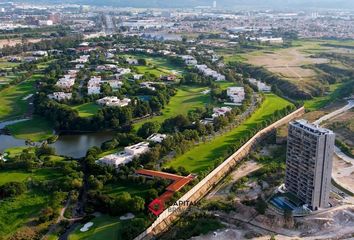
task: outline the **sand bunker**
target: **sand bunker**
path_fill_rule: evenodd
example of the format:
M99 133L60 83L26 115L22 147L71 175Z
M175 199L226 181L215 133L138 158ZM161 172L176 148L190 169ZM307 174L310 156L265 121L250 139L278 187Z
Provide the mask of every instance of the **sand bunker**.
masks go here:
M80 230L81 232L85 232L89 230L89 228L93 226L94 223L93 222L89 222L85 224Z

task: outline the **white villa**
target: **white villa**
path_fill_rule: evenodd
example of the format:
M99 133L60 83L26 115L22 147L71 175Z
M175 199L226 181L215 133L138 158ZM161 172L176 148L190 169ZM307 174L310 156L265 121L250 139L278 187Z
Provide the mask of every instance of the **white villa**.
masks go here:
M253 86L257 87L258 91L265 92L271 92L271 86L268 85L262 82L252 78L249 78L248 80Z
M151 86L155 83L153 82L143 82L141 83L140 84L141 89L142 88L146 88L151 90L154 91L157 89L153 86Z
M122 100L116 97L112 97L114 96L110 97L105 97L101 99L97 100L97 102L99 105L111 107L121 107L128 106L131 101L131 99L127 98L122 99Z
M105 80L107 81L102 81L109 84L113 89L117 89L122 87L123 86L123 82L119 80Z
M102 80L101 77L94 77L96 76L92 77L91 78L88 82L87 89L88 87L88 94L90 95L95 94L99 94L101 89L101 84Z
M130 162L136 157L140 156L140 155L149 151L149 143L147 142L140 142L140 143L130 146L124 147L124 151L113 154L100 158L97 162L102 164L109 165L116 167L116 168L122 165L126 164Z
M57 81L56 86L62 89L67 91L70 90L75 83L76 78L78 71L76 70L69 70L68 73L63 76L63 78L61 78Z
M127 58L125 59L126 63L128 63L130 65L137 65L138 64L138 60L136 59L131 58Z
M149 141L155 142L157 143L161 143L165 138L166 140L167 136L166 134L162 134L157 133L153 134L146 139Z
M68 100L72 98L72 93L56 92L52 93L54 94L50 94L47 96L51 99L58 100L56 101Z
M89 60L90 55L82 55L84 56L80 56L78 59L71 61L74 63L78 63L83 64L88 62Z
M227 90L227 94L233 103L237 104L241 104L244 101L245 97L245 92L243 87L228 87Z
M219 107L221 108L216 107L214 109L213 107L213 112L212 117L213 119L218 117L223 116L228 112L231 112L232 108L230 107Z

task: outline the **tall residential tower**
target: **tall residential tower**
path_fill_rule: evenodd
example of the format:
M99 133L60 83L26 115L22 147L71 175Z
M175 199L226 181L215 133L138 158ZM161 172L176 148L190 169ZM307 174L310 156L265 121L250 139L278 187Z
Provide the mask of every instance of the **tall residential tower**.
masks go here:
M285 185L288 191L295 195L314 210L328 207L331 184L332 161L334 149L335 135L331 130L325 129L313 124L308 123L306 120L297 120L289 124L289 129L287 151Z

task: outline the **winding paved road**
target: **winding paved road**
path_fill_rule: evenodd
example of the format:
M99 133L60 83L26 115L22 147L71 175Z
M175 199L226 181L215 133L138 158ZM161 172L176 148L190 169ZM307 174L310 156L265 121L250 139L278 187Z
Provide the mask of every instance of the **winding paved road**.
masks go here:
M347 105L342 108L341 108L330 113L320 118L314 122L314 124L319 125L324 121L328 120L336 116L349 110L354 107L354 100L349 100Z

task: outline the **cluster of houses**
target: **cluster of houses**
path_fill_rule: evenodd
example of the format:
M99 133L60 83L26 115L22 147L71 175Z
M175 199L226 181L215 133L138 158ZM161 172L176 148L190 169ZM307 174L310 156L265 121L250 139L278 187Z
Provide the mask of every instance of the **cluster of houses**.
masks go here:
M48 95L49 98L52 99L59 101L68 100L72 98L72 95L71 90L75 83L78 71L79 70L69 70L63 77L59 79L55 85L58 88L62 91L54 92L53 93Z
M198 63L197 61L193 56L189 55L184 55L179 57L184 61L184 63L189 66L193 66L202 74L207 77L211 77L217 81L223 81L226 79L224 75L221 74L216 71L211 69L206 65L198 65ZM215 59L213 55L212 61L219 59L217 58Z
M217 81L224 81L226 79L224 75L221 74L216 71L211 69L206 65L202 64L204 65L195 65L195 68L201 73L205 76L207 77L211 77L215 79Z
M248 80L253 86L257 87L258 91L263 92L267 92L265 93L271 92L271 86L270 86L265 83L260 81L253 78L249 78Z
M101 158L96 163L112 166L116 168L117 168L122 165L124 165L130 162L135 158L149 151L150 150L149 143L149 141L153 142L161 142L168 136L164 134L153 134L147 139L150 140L138 143L137 144L125 147L123 151L105 156Z
M76 70L69 70L64 76L57 81L56 86L61 89L65 91L70 91L75 83L77 74L79 72Z
M97 100L97 104L104 106L113 107L121 107L128 106L131 101L131 99L127 98L120 99L116 97L111 96L109 97L105 97L101 99Z

